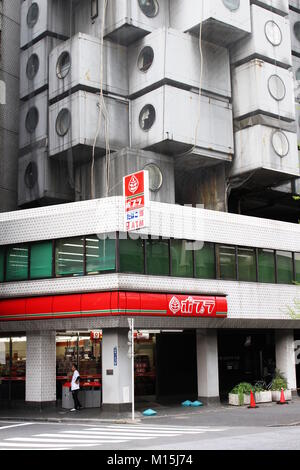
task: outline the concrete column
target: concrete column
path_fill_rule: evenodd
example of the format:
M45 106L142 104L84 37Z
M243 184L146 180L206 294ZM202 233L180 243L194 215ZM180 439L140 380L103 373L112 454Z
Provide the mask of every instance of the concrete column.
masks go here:
M197 330L197 362L198 384L198 392L199 400L204 403L219 403L219 384L218 361L217 330Z
M295 357L294 346L294 334L293 330L277 330L275 335L276 351L276 366L285 376L287 380L289 389L295 392L297 388L296 373Z
M128 329L119 329L117 330L103 330L102 349L102 401L103 409L117 411L130 410L131 406L131 359L128 358Z
M56 405L56 331L44 332L36 331L38 332L27 332L26 380L26 402L28 405L41 407L42 406Z

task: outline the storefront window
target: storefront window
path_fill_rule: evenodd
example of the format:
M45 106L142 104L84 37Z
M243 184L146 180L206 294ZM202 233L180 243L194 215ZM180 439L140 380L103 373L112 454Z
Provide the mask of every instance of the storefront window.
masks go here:
M204 279L215 279L215 248L213 243L204 243L201 249L195 251L196 275L197 278Z
M188 242L184 240L171 240L171 249L172 271L172 276L179 277L193 277L193 244Z
M239 281L250 282L256 282L256 257L255 250L250 248L238 248L238 265Z
M30 254L30 279L35 279L50 278L52 275L52 243L53 242L49 241L44 242L32 244Z
M277 282L281 284L292 284L293 280L293 261L292 252L278 251L276 252L277 262Z
M274 250L264 249L259 249L258 252L258 271L259 277L258 282L265 283L275 283L275 261Z
M115 240L107 238L108 239L100 239L96 236L90 236L86 238L86 270L87 274L98 274L105 271L114 271L116 266L115 259Z
M295 253L295 279L297 283L300 283L300 253Z
M4 400L25 400L25 387L26 365L26 337L7 337L5 338L0 338L0 398Z
M5 378L10 376L10 338L0 338L0 380L1 382L1 378Z
M17 281L24 280L28 279L28 245L16 245L18 246L9 247L7 248L6 265L6 281Z
M134 240L129 238L127 239L120 239L119 242L120 264L120 268L121 272L126 273L133 273L144 274L144 242L141 238Z
M0 248L0 282L3 282L4 280L4 258L5 250L4 248Z
M236 269L236 248L233 246L217 245L217 254L218 264L219 278L223 280L236 280L237 276Z
M72 363L77 364L81 379L84 381L101 381L101 337L98 336L97 339L91 339L91 334L86 332L75 333L67 332L57 335L56 340L56 364L57 386L57 398L60 399L62 395L62 387L65 382L71 378L72 374Z
M169 244L168 240L153 240L151 239L146 241L147 269L147 274L152 275L158 275L167 276L170 274L169 259Z
M63 239L56 241L55 254L55 271L57 277L63 276L80 275L84 274L84 237L75 237L73 238Z

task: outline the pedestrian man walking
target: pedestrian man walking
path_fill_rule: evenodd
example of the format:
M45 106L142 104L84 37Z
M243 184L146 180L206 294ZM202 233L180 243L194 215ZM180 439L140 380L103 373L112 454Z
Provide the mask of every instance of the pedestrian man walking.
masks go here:
M71 390L74 402L74 407L70 411L74 412L72 411L80 410L82 407L80 403L78 398L78 394L80 389L80 377L79 373L77 369L77 366L74 362L72 365L72 370L73 374L71 382Z

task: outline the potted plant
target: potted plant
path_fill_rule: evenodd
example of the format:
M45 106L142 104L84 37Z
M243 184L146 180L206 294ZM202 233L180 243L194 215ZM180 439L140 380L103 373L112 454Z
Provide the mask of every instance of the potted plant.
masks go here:
M272 396L272 401L276 402L280 401L281 395L281 391L283 388L284 392L285 400L287 401L292 399L292 395L291 390L288 390L287 381L283 374L278 370L276 370L274 380L273 378L271 386Z
M270 390L266 390L264 386L256 384L254 387L255 393L255 399L256 403L265 403L272 402L272 393Z
M250 393L252 389L253 391L253 387L251 384L246 382L242 382L234 387L229 394L229 404L235 406L249 405L250 403Z

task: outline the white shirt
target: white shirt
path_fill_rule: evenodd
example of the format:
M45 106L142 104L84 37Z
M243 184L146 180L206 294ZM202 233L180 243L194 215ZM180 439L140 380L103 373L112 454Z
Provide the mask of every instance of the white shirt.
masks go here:
M81 388L80 387L79 383L76 383L76 381L78 378L80 376L78 371L76 370L75 370L72 377L71 386L71 391L77 390Z

